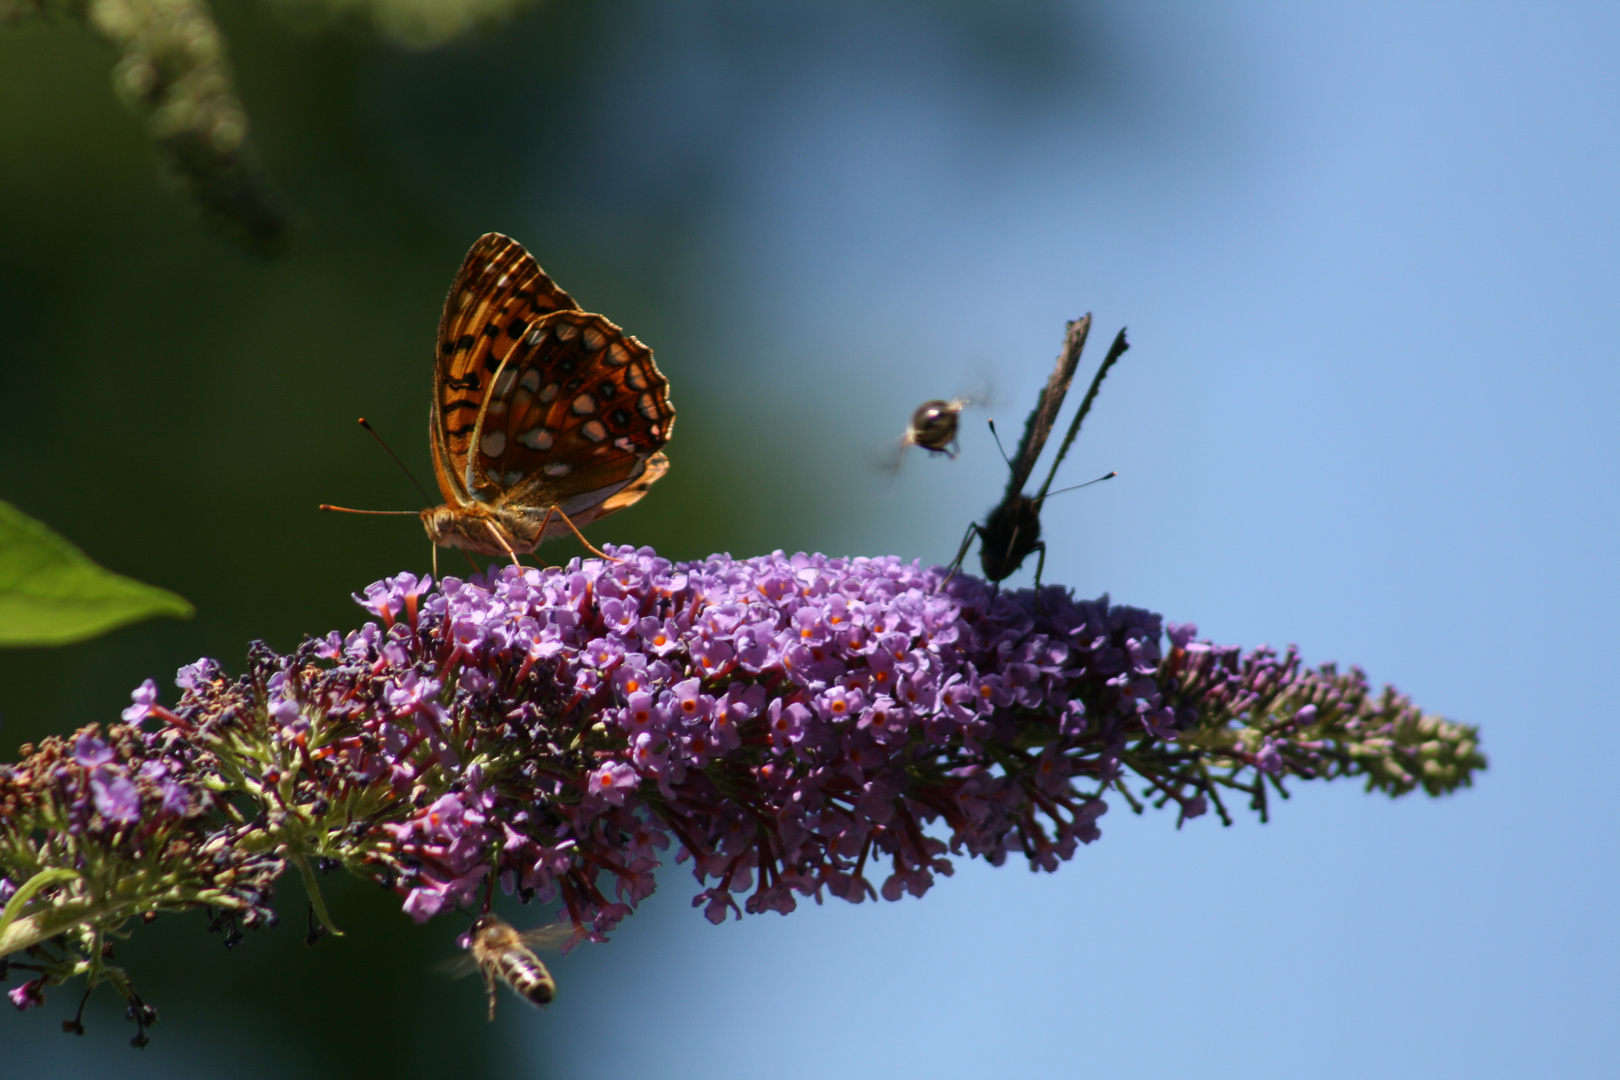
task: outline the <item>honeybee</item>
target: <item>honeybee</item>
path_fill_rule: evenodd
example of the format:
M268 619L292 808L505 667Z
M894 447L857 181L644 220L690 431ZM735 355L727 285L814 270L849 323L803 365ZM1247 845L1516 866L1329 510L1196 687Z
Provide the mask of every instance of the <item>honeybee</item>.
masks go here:
M960 412L975 402L970 398L956 398L949 401L938 399L925 402L916 409L902 439L902 447L916 445L931 453L940 453L954 459L956 452Z
M558 946L579 933L571 926L552 926L522 933L499 916L486 914L476 919L469 933L468 956L450 962L448 967L452 974L467 974L476 969L483 977L488 995L490 1021L495 1018L497 982L503 982L519 996L537 1006L546 1006L555 998L556 984L550 972L534 951L534 947Z

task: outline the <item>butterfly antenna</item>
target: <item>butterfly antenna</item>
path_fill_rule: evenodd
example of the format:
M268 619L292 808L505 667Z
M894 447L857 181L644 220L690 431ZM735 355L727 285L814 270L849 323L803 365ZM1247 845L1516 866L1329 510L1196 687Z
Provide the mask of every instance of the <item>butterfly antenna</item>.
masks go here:
M1115 477L1118 475L1117 471L1110 471L1109 473L1094 479L1094 480L1074 485L1048 493L1040 498L1042 499L1086 487Z
M1011 468L1011 462L1008 458L1002 445L999 440L999 436L996 430L995 421L991 418L988 423L992 436L1005 463Z
M384 450L399 466L411 482L417 489L426 503L433 503L432 499L408 468L369 423L365 418L361 417L358 422L378 443Z
M1077 412L1053 461L1047 477L1035 499L1038 503L1046 497L1058 467L1074 440L1099 391L1101 384L1111 368L1128 349L1129 344L1126 338L1126 331L1123 327L1112 343Z
M366 515L391 516L401 515L420 516L420 511L410 510L385 511L379 510L369 510L349 508L328 504L320 504L319 509L324 511L343 512Z

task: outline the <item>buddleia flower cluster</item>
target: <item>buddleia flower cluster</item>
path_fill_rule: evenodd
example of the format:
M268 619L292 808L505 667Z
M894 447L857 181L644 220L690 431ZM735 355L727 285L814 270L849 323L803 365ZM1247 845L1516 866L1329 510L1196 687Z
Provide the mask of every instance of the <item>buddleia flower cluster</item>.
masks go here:
M244 674L232 677L210 659L180 670L178 702L166 707L149 680L119 723L46 740L0 772L0 954L27 977L10 994L19 1009L39 1004L45 987L78 975L112 983L147 1023L153 1015L106 956L110 936L161 911L205 907L228 935L273 922L272 883L290 866L302 873L324 924L314 868L339 866L394 891L414 920L487 906L493 888L552 906L580 939L601 940L655 888L655 872L670 857L694 872L705 917L792 911L801 900L920 897L963 856L1051 871L1097 837L1110 800L1176 809L1178 823L1212 811L1229 824L1234 803L1265 815L1288 781L1356 776L1389 795L1451 792L1484 766L1473 728L1425 714L1390 688L1374 695L1360 669L1305 668L1296 653L1217 647L1145 610L1073 597L1065 588L1001 591L976 578L892 559L786 555L673 564L648 549L620 548L558 568L507 567L468 579L386 578L355 598L374 618L352 632L308 640L288 656L254 644Z

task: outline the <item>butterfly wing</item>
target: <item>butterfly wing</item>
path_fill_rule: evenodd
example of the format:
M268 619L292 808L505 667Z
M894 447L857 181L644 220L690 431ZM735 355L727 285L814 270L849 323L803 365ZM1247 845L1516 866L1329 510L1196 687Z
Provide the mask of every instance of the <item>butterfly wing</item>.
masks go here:
M466 484L466 465L476 418L496 370L518 347L532 326L555 311L577 309L578 305L548 277L522 245L502 234L488 233L470 248L448 294L439 329L430 422L430 438L436 475L443 497L452 505L466 505L473 497Z
M651 351L601 315L569 310L554 312L534 326L492 381L469 484L476 490L498 491L501 506L532 511L536 518L555 505L580 526L633 503L667 470L668 462L660 450L668 440L675 414L668 397L668 382L655 365ZM567 528L556 521L558 533Z
M1069 339L1026 424L1024 432L1013 460L1011 474L1002 505L1007 505L1020 494L1051 432L1077 368L1091 321L1090 314L1070 326Z

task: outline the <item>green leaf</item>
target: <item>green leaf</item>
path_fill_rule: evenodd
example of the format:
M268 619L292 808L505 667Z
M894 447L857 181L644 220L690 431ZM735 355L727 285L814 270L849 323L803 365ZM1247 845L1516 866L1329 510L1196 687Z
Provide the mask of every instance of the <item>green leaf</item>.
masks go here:
M90 638L135 621L158 616L192 617L193 605L174 593L118 575L97 565L69 542L7 503L0 501L0 646L68 644Z

